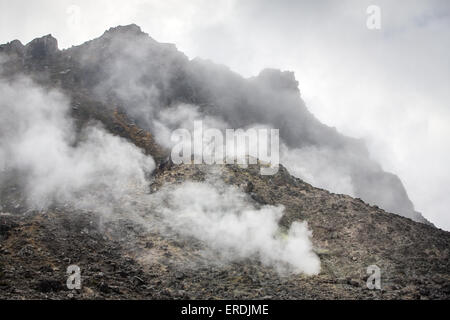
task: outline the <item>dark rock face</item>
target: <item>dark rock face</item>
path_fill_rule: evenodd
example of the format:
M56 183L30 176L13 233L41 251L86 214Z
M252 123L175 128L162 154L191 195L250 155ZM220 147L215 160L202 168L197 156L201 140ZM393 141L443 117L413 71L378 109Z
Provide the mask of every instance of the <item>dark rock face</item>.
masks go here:
M27 55L34 59L40 59L49 58L54 55L58 52L58 47L56 39L50 35L46 35L46 36L39 38L33 40L29 43L25 47Z

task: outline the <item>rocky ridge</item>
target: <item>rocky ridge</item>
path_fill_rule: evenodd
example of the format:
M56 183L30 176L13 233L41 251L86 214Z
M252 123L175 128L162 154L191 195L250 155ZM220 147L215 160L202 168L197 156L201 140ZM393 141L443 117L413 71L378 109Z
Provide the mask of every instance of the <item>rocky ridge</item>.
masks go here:
M156 232L149 232L129 220L117 218L106 222L94 212L81 212L69 207L56 206L44 212L29 211L14 180L5 179L0 188L0 298L35 298L92 299L97 298L206 299L254 299L448 299L450 294L449 252L450 234L435 227L393 214L354 198L320 189L290 175L283 166L275 176L261 176L257 165L243 168L233 164L217 168L223 181L241 188L256 205L283 205L286 211L279 224L286 229L293 221L306 220L313 233L313 244L322 264L320 275L309 277L300 275L282 276L250 259L223 265L212 265L203 260L198 251L206 244L162 236ZM50 36L34 40L25 46L16 40L0 47L0 53L8 57L2 65L2 76L8 79L24 73L43 86L61 88L71 99L72 109L71 114L80 128L92 120L100 121L107 130L132 142L156 160L158 166L152 177L151 193L164 186L189 181L204 181L210 169L203 165L174 165L167 158L168 151L157 144L149 127L128 108L128 101L107 90L110 95L101 98L93 89L107 75L99 61L114 60L117 53L106 48L118 37L140 42L157 62L161 59L169 70L177 70L174 77L159 82L158 78L150 80L163 92L157 99L163 105L179 101L195 103L213 111L219 103L218 90L205 85L200 79L211 73L227 78L226 85L238 89L247 80L208 62L190 61L171 45L160 45L134 25L110 29L100 38L67 50L58 51L56 40ZM298 91L298 84L292 74L269 70L252 80L276 90ZM83 286L81 290L68 290L65 286L65 269L74 262L82 268ZM366 267L374 263L382 269L382 290L368 290L365 284L367 278ZM360 148L334 132L329 137L350 148ZM157 64L149 66L153 72L158 72ZM312 118L305 113L306 120L314 122ZM304 133L305 140L314 137ZM323 132L333 132L324 127ZM197 77L192 78L193 69ZM250 105L250 101L239 101ZM382 173L371 172L376 176Z

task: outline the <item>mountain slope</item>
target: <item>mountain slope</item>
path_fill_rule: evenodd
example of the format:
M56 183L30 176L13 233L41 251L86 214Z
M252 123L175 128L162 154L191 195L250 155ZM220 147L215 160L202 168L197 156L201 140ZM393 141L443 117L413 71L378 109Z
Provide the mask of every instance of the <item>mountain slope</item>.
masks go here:
M162 109L181 103L199 105L202 113L209 114L223 121L231 128L240 128L255 124L265 124L280 129L281 139L292 153L303 155L285 163L293 174L303 178L312 176L315 185L341 193L348 193L390 211L420 222L427 222L420 213L415 211L403 185L397 176L383 171L379 164L371 160L363 142L341 135L334 129L321 124L307 109L299 94L298 85L293 73L267 69L257 77L247 80L224 67L199 59L190 60L170 44L161 44L152 39L135 25L112 28L98 38L76 47L61 51L57 50L57 41L49 35L31 42L25 46L17 41L1 46L0 51L9 54L10 59L3 73L25 72L38 77L41 83L49 85L57 84L66 90L69 96L83 94L110 107L122 107L142 127L157 132L154 123ZM324 167L333 168L333 173L337 178L331 179L330 175L323 175ZM310 161L311 157L321 159L320 165L315 161Z
M320 124L307 110L299 96L298 85L291 73L267 69L254 79L245 79L223 67L198 59L190 61L171 45L157 43L135 25L110 29L102 37L60 52L55 39L50 36L37 39L25 46L16 41L0 46L2 77L8 81L24 73L41 86L48 88L60 88L70 99L72 117L79 133L94 120L100 122L108 131L133 143L156 161L157 167L151 175L150 194L191 181L207 181L212 173L222 181L242 191L249 203L256 207L284 205L284 210L280 222L281 230L287 230L296 221L307 221L312 233L312 244L321 261L321 271L317 276L283 275L251 257L225 262L215 262L217 256L204 254L207 243L191 237L183 237L139 223L140 219L152 219L154 213L147 203L134 199L134 207L139 215L138 220L119 207L118 213L109 219L99 213L57 203L44 210L29 209L21 182L13 172L3 172L0 176L1 213L0 220L1 253L0 294L2 298L42 298L46 297L107 298L342 298L359 299L382 298L419 298L448 299L450 292L449 254L450 233L410 219L425 221L414 209L400 181L396 176L383 172L379 166L370 160L364 147L359 141L342 136L333 129ZM267 123L280 128L281 137L289 149L298 149L312 147L322 148L331 154L335 166L351 177L355 195L409 218L399 216L346 195L332 193L315 187L291 175L283 165L275 176L260 176L258 166L241 167L237 166L175 165L167 159L168 149L158 143L158 128L154 120L161 119L161 112L180 103L198 104L201 112L221 119L233 127L243 127L255 123ZM83 290L70 292L65 289L65 267L76 262L83 271ZM368 290L365 284L367 267L373 263L381 268L382 290Z

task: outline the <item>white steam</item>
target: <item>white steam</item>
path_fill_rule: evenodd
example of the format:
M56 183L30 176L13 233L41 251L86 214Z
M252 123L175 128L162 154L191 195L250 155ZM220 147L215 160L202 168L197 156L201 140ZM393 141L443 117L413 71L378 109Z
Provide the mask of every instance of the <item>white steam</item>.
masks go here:
M181 128L193 131L194 121L201 120L205 129L210 128L216 128L222 130L230 127L225 121L213 116L203 114L198 106L190 104L180 103L180 104L162 109L157 112L155 119L152 119L152 125L155 129L154 132L156 141L161 145L169 149L175 144L171 139L172 132L177 129Z
M320 272L320 259L312 252L311 233L305 223L294 222L286 234L280 231L278 222L283 213L283 207L265 206L258 208L251 204L244 193L235 187L226 185L222 182L186 182L177 186L166 186L153 194L147 194L149 182L145 175L155 169L153 158L144 155L140 149L123 139L109 133L96 123L77 131L73 119L69 116L70 104L65 96L54 90L49 91L39 87L29 80L22 77L11 82L0 80L0 184L6 174L14 173L21 184L29 206L34 209L44 209L55 203L67 204L76 208L90 210L112 217L116 213L154 230L174 230L178 236L195 237L228 262L246 258L253 258L282 272L304 273L310 275ZM174 119L169 115L161 114L160 120ZM187 115L196 115L194 111L184 107Z
M74 124L68 114L69 103L63 95L55 91L46 91L33 85L30 80L22 79L11 83L0 81L0 143L0 151L2 170L15 170L25 182L24 187L29 205L34 208L45 208L53 202L67 202L82 207L99 209L100 204L106 204L124 195L131 186L145 188L145 172L154 170L154 162L152 158L144 156L140 149L120 138L112 135L100 127L92 125L82 131L76 140Z
M318 274L320 270L320 260L312 250L312 245L310 240L311 234L305 222L293 222L289 230L284 234L280 231L278 223L283 214L284 207L267 205L256 209L248 200L245 193L235 187L217 181L213 183L187 182L177 186L167 186L152 196L153 202L159 205L163 203L167 206L161 206L161 213L165 222L172 228L182 235L194 237L206 243L227 260L237 260L250 257L256 258L261 261L264 265L274 267L280 272L304 273L308 275Z

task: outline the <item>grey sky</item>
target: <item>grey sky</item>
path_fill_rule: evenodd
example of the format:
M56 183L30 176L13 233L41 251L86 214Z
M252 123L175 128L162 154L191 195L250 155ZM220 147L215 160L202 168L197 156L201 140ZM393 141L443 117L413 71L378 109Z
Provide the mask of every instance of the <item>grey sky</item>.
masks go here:
M384 169L399 175L416 207L427 218L443 229L450 230L450 199L448 190L450 183L450 89L450 2L446 0L374 1L268 1L214 1L204 0L182 1L151 1L141 0L119 1L102 0L12 1L0 0L0 44L17 38L25 43L36 37L50 33L58 39L60 48L69 47L99 36L109 27L134 22L158 41L175 43L179 49L191 57L200 56L226 65L245 76L256 75L263 67L273 67L295 71L302 95L310 110L323 122L350 136L365 138L373 157L381 163ZM381 30L369 30L366 26L366 8L373 3L381 8Z

